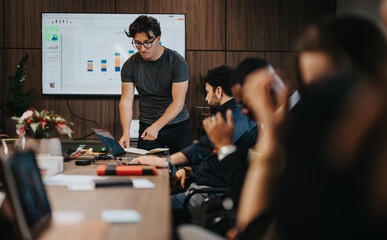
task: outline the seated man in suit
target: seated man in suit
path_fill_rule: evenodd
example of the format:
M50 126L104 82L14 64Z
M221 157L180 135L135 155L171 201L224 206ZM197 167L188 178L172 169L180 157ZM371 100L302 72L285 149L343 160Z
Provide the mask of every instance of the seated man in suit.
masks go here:
M283 102L287 95L286 88L282 81L276 74L273 68L267 60L255 57L253 58L248 58L241 62L234 71L232 86L232 91L237 101L241 103L244 107L243 112L251 117L259 124L260 130L259 139L256 146L251 146L251 151L248 158L247 153L232 143L234 128L238 126L233 123L230 110L226 114L226 120L219 114L215 114L214 119L208 118L203 121L203 125L210 140L212 141L214 149L218 149L218 160L223 172L228 176L228 184L226 192L226 196L230 197L233 201L233 206L232 213L227 213L225 205L225 201L222 201L224 210L216 214L213 209L210 215L198 217L196 212L202 210L198 207L189 209L188 214L186 212L184 217L177 218L178 223L174 226L185 223L193 223L196 225L191 225L180 228L179 232L181 239L223 239L218 235L212 238L208 235L199 236L197 233L202 233L204 229L196 227L199 225L204 227L223 236L227 233L230 238L236 230L227 232L231 226L235 223L236 210L238 209L238 221L245 220L240 218L240 211L244 213L250 209L261 209L262 205L251 207L251 203L246 201L246 197L242 199L242 184L243 186L243 195L250 195L245 189L245 185L249 185L254 189L253 193L266 191L265 186L265 182L251 181L251 177L266 178L266 172L255 172L251 173L250 168L251 164L262 164L255 151L257 147L261 148L272 147L271 137L273 133L272 128L267 123L272 117L279 118L286 112ZM255 108L268 107L274 113L257 117ZM262 91L254 93L256 85L262 85ZM266 78L254 78L255 74L265 74ZM253 96L260 101L246 101L246 99L250 99ZM255 157L257 161L247 161ZM247 81L249 82L249 87L245 86ZM277 107L271 106L273 102ZM281 165L277 171L282 170ZM256 239L261 239L258 234ZM205 221L197 221L205 218ZM215 225L214 219L218 219ZM267 97L270 103L268 105ZM251 197L255 199L256 195ZM175 220L177 214L174 214ZM245 91L249 88L249 92Z
M160 167L166 167L170 164L175 165L189 165L178 170L175 175L172 182L174 188L181 187L187 191L177 194L171 195L172 204L172 208L181 208L185 198L189 189L195 189L207 187L226 187L228 183L227 177L220 166L217 155L212 154L213 145L206 135L196 143L170 156L170 163L164 158L153 156L144 156L132 160L147 165L154 165ZM255 122L248 119L248 117L242 114L242 110L236 101L232 96L231 87L231 83L232 69L226 66L221 66L209 71L205 78L207 95L206 101L210 107L221 114L225 119L226 109L232 110L232 117L235 127L232 141L235 145L246 150L255 143L257 135L257 128ZM204 194L196 194L189 202L188 207L196 206L200 205L207 196ZM192 180L192 184L186 184L187 178Z

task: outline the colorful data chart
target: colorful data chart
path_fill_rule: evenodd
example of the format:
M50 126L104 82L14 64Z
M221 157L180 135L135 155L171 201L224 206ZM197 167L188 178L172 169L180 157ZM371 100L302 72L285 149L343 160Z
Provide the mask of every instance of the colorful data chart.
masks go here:
M134 54L134 50L129 50L129 58L133 56Z
M104 59L102 60L101 61L101 72L106 72L107 70L107 61L108 60Z
M115 72L120 72L120 53L115 53Z
M87 70L88 72L92 72L93 70L93 60L87 60Z

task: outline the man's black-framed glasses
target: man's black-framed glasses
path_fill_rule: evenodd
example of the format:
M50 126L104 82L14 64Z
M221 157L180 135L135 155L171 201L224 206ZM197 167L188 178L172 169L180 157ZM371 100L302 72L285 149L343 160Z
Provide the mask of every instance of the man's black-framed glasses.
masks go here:
M142 42L135 41L133 38L132 43L133 47L138 48L136 49L140 49L142 44L143 46L145 46L143 47L148 49L151 48L153 43L157 37L154 37L152 41L148 42L140 43Z

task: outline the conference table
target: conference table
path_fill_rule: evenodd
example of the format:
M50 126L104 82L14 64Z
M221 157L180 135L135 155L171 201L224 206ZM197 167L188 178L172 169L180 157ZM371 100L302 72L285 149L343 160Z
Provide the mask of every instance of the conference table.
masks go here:
M132 179L137 178L146 178L155 184L155 188L149 189L138 189L131 187L114 187L96 188L90 191L69 191L65 186L46 186L47 193L55 218L55 211L76 212L82 212L86 218L81 223L74 225L61 225L51 224L47 230L41 235L39 239L107 239L111 240L120 239L143 239L141 240L153 239L164 240L171 239L171 210L169 192L169 173L167 169L157 169L157 175L151 176L128 176ZM141 216L141 221L132 223L106 223L101 219L101 210L114 210L116 209L132 209L138 212ZM64 169L63 174L68 175L97 175L97 165L80 166L76 166L74 161L64 162ZM115 161L111 160L109 164L114 164ZM112 176L115 177L129 177L127 176Z

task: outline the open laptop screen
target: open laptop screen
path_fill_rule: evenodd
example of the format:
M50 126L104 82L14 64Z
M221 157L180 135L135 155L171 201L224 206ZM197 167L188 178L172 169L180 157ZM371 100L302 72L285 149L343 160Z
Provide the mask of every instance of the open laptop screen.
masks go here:
M126 153L124 149L121 146L114 138L107 129L99 128L94 128L92 129L94 132L98 137L104 144L108 149L111 154L113 154L114 157L122 155Z
M51 218L51 211L50 207L44 186L42 182L40 172L37 165L34 153L30 150L25 152L19 152L14 154L2 161L2 168L3 183L5 183L6 193L8 195L12 208L18 229L18 234L20 234L23 239L35 239L45 228L48 225Z

